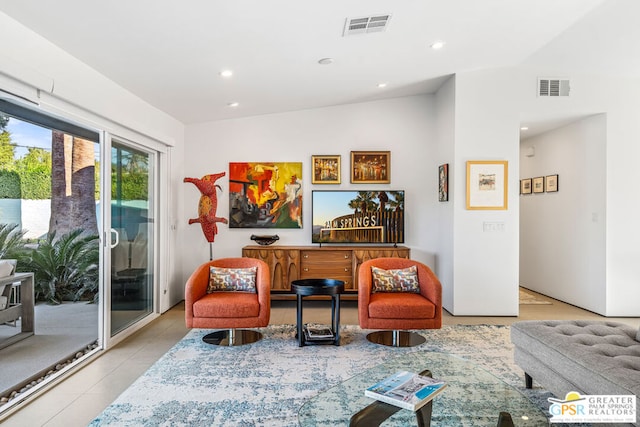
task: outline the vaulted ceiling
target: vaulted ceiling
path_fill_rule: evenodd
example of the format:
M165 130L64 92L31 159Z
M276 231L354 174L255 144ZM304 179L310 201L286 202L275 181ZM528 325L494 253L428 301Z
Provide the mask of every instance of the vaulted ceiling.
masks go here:
M0 0L0 11L12 17L131 92L186 124L434 92L451 73L512 65L557 65L566 69L587 69L599 72L640 76L640 27L636 22L640 12L637 0L327 0L320 2L292 0L188 0L183 2L164 0L19 0ZM383 30L344 35L345 24L349 19L388 15L388 22ZM445 42L443 49L435 50L430 47L436 40ZM232 77L221 77L221 70L233 70ZM319 64L322 58L332 58L329 64Z

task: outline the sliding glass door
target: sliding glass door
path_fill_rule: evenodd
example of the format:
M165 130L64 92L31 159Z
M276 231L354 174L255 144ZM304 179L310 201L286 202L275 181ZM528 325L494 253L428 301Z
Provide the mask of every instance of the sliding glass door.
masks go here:
M156 215L154 191L155 187L156 154L132 147L124 142L112 140L111 149L111 247L110 336L112 337L150 314L154 312L154 249L155 235L154 220Z

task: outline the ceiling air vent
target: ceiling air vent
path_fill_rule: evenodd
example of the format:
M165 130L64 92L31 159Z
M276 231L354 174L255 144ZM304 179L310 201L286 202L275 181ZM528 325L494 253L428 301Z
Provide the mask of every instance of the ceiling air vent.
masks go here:
M347 18L346 21L343 36L347 36L351 35L378 32L384 31L391 17L390 13L383 15L379 15L367 17L353 18Z
M538 78L538 96L544 97L548 97L569 96L570 88L570 84L569 79L553 78Z

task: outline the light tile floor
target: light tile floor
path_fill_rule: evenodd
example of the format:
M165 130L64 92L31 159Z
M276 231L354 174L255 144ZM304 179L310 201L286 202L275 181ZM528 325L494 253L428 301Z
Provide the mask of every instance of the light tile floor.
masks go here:
M188 332L184 324L184 304L179 304L146 327L84 367L64 381L40 396L1 422L3 427L18 427L53 426L68 427L85 426L93 419L155 362L163 354ZM452 316L445 312L443 318L443 324L509 324L521 320L566 319L606 319L601 316L543 296L538 297L552 301L552 305L520 305L520 316L513 317ZM270 324L295 324L296 316L294 301L273 301ZM306 322L328 322L328 301L306 301L304 311ZM357 302L344 300L341 311L341 324L357 324ZM640 326L640 318L628 318L616 319L610 318L606 320L620 321L636 327Z

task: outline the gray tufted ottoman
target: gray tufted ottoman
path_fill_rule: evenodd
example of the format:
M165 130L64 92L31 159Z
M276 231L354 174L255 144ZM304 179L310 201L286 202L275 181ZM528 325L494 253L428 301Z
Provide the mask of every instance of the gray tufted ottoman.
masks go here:
M514 323L511 328L511 341L515 345L514 354L515 362L524 370L527 388L532 388L532 379L562 399L570 391L576 391L582 394L601 395L627 395L632 394L636 396L636 410L640 409L640 339L640 331L621 323L601 321L548 320L550 321L523 321Z

